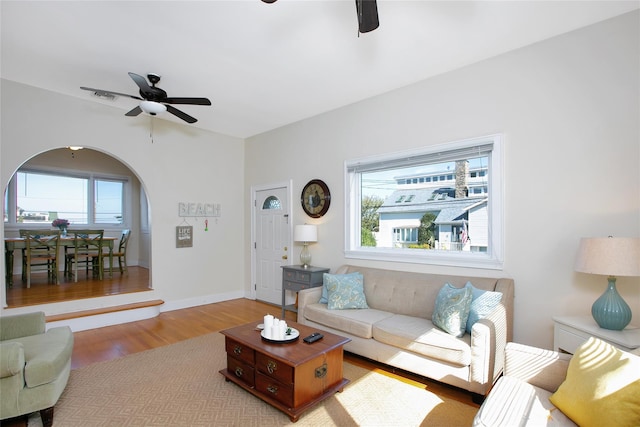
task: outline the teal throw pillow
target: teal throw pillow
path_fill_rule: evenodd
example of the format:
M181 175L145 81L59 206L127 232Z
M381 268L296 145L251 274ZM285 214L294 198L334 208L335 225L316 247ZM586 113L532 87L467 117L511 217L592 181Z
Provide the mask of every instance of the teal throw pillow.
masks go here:
M464 288L456 288L447 282L440 290L436 298L435 307L432 317L433 324L448 333L457 337L462 337L464 334L469 314L472 297L472 288L469 282Z
M367 304L363 289L363 283L362 276L341 277L340 280L333 280L330 278L327 282L327 291L328 309L332 310L337 309L364 309L369 308Z
M470 307L469 315L466 326L466 332L471 333L472 326L479 320L488 316L501 302L503 294L500 292L488 291L476 288L468 281L467 286L471 286L472 290L472 301Z
M341 283L345 281L349 281L355 279L360 281L361 285L363 284L363 275L358 272L356 272L345 274L335 274L323 273L323 279L322 294L319 303L328 304L328 296L327 285L330 283Z

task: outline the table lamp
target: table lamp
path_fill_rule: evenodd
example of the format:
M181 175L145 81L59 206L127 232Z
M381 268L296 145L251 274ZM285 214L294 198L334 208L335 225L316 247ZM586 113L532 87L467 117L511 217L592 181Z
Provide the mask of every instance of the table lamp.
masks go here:
M575 264L575 270L579 272L604 275L608 276L608 286L603 295L595 301L592 307L592 316L601 328L612 330L622 330L630 323L632 315L630 308L616 290L616 276L640 276L640 238L619 238L609 237L607 238L582 238L580 244L577 258Z
M303 243L303 248L300 254L300 260L304 268L308 268L311 262L311 255L308 249L308 244L310 243L317 242L317 226L315 225L303 224L305 225L296 225L294 229L294 241Z

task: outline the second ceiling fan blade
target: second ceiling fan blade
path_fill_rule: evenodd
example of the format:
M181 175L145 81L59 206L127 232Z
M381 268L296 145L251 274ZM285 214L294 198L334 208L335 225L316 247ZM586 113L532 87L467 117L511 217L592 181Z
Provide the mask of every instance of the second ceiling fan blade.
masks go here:
M166 105L167 111L172 114L181 119L189 123L193 123L197 122L197 119L185 113L170 105Z
M142 108L141 110L140 106L137 106L125 114L125 116L137 116L142 113Z
M178 97L170 97L163 100L162 102L173 104L181 104L202 105L211 105L211 101L207 98L198 98Z
M129 75L143 92L149 91L151 89L145 77L139 75L132 72L128 72Z
M359 32L364 33L372 31L379 27L379 21L376 0L355 0L358 18Z

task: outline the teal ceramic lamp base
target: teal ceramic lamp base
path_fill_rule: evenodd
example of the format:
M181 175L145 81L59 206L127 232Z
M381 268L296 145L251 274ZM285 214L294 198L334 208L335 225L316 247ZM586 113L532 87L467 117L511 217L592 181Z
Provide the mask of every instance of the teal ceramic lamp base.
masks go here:
M632 315L630 307L622 298L617 291L615 286L616 278L610 276L608 279L608 286L604 294L595 301L592 307L592 316L600 327L604 329L615 330L622 330L630 323Z

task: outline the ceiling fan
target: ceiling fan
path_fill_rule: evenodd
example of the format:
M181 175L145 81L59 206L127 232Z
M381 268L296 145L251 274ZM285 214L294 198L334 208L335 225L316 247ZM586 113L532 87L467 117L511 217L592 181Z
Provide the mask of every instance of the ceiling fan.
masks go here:
M359 33L364 33L372 31L379 27L379 21L376 0L355 0L358 20L358 29ZM265 3L273 4L278 0L261 0Z
M81 89L94 92L98 95L115 95L129 97L134 99L141 100L140 104L125 114L127 116L136 116L143 112L153 116L166 111L189 123L195 123L197 119L176 108L171 104L211 105L211 101L205 98L167 97L167 92L156 86L161 77L157 74L149 73L147 77L152 86L149 85L144 77L129 71L129 75L139 87L139 92L140 96L125 94L108 90L97 89L86 87L81 87Z

